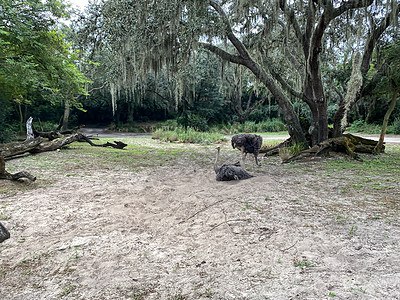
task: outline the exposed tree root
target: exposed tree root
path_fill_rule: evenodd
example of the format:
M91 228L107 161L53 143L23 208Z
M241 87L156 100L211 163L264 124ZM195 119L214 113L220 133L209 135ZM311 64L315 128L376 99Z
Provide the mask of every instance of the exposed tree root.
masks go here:
M357 153L375 153L375 148L378 142L373 140L367 139L350 134L345 134L340 137L328 139L310 148L293 155L288 154L288 152L283 150L291 145L291 138L278 145L267 149L263 149L259 152L265 153L265 156L270 155L280 154L283 163L287 163L293 161L308 157L320 157L325 155L330 152L340 152L345 153L354 159L358 160L362 160Z

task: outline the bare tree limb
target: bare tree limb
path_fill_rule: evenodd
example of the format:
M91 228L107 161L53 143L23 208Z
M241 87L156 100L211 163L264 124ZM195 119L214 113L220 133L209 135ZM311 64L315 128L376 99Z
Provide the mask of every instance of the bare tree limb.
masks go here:
M231 24L230 24L227 16L220 5L216 2L212 0L209 1L210 4L216 11L221 17L224 24L226 26L225 30L228 38L234 46L238 51L241 57L245 59L250 59L250 56L247 50L243 44L234 34L232 30Z

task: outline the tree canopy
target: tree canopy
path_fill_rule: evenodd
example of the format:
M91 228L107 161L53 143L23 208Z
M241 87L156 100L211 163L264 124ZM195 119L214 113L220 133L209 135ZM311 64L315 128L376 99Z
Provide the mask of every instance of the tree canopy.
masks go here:
M357 73L365 77L369 69L373 52L380 40L390 38L392 32L396 32L399 8L397 1L350 0L346 1L287 1L283 0L189 1L167 0L161 1L141 0L137 1L123 0L92 3L81 29L82 36L86 36L92 52L106 48L114 54L117 76L108 79L114 91L124 89L134 93L138 82L147 80L147 72L151 70L156 74L163 70L180 81L191 58L202 48L214 54L224 63L241 65L252 73L254 86L264 85L275 98L284 114L290 135L298 142L307 143L306 135L310 135L312 145L328 138L328 109L327 88L332 83L325 75L326 69L339 69L342 64L351 64L350 58L359 53L360 59ZM344 129L340 121L345 117L346 107L351 108L361 96L365 81L361 80L358 85L346 86L349 82L344 83L342 92L356 95L338 100L334 128L335 135L340 135ZM305 103L309 110L310 123L307 128L302 127L292 104L297 101ZM176 95L182 95L182 85L177 84Z

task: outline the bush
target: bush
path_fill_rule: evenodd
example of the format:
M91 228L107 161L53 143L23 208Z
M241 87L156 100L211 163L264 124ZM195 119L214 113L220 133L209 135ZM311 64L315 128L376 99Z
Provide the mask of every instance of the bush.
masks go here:
M159 139L163 141L174 142L178 141L184 143L208 144L219 142L228 140L221 134L206 132L200 132L195 130L191 128L178 128L173 131L168 130L158 129L153 133L153 139Z
M184 114L180 117L177 120L178 125L179 125L185 128L193 128L198 131L207 131L209 128L207 119L201 116L200 116L189 112Z
M234 134L242 132L248 133L255 132L275 132L286 131L287 129L285 124L279 119L268 119L268 120L261 122L258 123L250 121L245 122L244 124L236 123L230 126L231 127L226 126L223 132L227 134Z
M393 125L388 126L387 132L390 134L398 134L396 135L400 134L400 118L396 118L392 124Z
M40 122L34 122L34 127L35 125L36 130L41 131L47 132L51 131L55 131L59 125L56 123L48 121L47 121L39 123Z
M176 119L169 119L169 120L162 122L158 123L156 127L156 129L160 129L167 128L167 130L174 130L178 128L179 126Z
M257 124L257 132L275 132L286 131L287 129L285 124L279 119L269 119L266 121L264 121Z
M0 144L5 143L6 143L17 140L18 125L12 126L14 125L5 124L1 124L0 122Z
M371 134L379 134L381 130L381 125L373 124L369 124L367 123L363 120L357 120L353 122L348 129L349 132L359 132Z

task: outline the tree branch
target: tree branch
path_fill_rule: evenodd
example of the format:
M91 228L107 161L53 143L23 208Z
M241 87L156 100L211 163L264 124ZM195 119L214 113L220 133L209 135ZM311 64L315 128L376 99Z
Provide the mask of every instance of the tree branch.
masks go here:
M369 35L363 56L362 60L361 69L363 76L367 73L370 67L370 60L377 41L383 33L391 24L392 16L394 15L398 15L400 6L397 6L397 10L393 10L389 12L381 23L378 27L373 28L372 32Z
M209 2L210 4L221 17L223 22L225 26L225 31L229 40L237 50L242 58L246 59L250 59L250 56L247 50L243 44L234 34L227 16L220 5L214 1L210 0Z
M373 0L353 0L351 1L345 1L342 5L337 8L333 10L332 19L336 18L337 17L343 13L349 10L359 8L366 7L370 6L373 2Z
M244 65L245 63L244 59L240 56L233 55L225 51L220 48L209 43L199 42L199 46L200 46L205 49L206 49L222 58L224 60L234 63Z
M280 8L287 18L289 22L293 27L297 39L302 45L304 42L304 37L303 33L302 33L299 25L297 19L296 19L294 10L288 5L287 4L285 0L280 0L279 2Z

